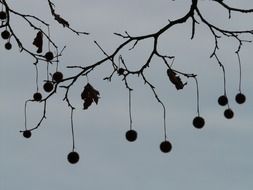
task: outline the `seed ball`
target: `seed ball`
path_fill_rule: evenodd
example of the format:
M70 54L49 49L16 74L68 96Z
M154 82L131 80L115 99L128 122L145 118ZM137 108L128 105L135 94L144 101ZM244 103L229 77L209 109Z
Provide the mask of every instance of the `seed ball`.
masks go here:
M229 108L225 110L224 113L225 118L230 119L232 119L234 116L234 111L233 113L232 109Z
M69 163L74 164L76 164L79 160L79 154L77 152L73 151L69 153L67 157L67 158L69 162Z
M8 17L7 16L6 12L2 11L0 11L0 20L4 20Z
M47 92L51 92L52 91L54 86L52 82L48 81L43 85L43 89Z
M205 123L205 121L202 117L198 116L194 118L193 121L193 126L198 129L200 129L204 127Z
M50 51L46 53L45 56L45 57L47 61L51 61L54 57L53 53Z
M9 42L8 41L5 45L5 49L10 50L12 48L12 44Z
M10 37L10 32L8 30L4 30L1 34L1 37L6 40L7 39Z
M23 132L23 136L26 138L30 138L32 134L31 131L27 130Z
M119 68L117 72L118 72L118 75L123 75L125 70L126 69L120 68Z
M167 153L171 151L172 147L171 143L168 141L167 140L163 141L160 145L160 149L163 153Z
M226 96L224 95L223 95L219 97L218 100L219 105L224 106L228 104L228 100Z
M235 98L236 102L239 104L243 104L246 100L246 96L244 94L240 93L238 93Z
M36 101L41 101L42 97L41 93L37 92L33 94L33 99Z
M134 142L137 138L137 132L134 130L130 130L128 131L127 131L125 135L126 139L130 142Z
M62 73L57 71L57 72L54 73L52 78L53 78L54 81L59 82L63 79L63 74Z

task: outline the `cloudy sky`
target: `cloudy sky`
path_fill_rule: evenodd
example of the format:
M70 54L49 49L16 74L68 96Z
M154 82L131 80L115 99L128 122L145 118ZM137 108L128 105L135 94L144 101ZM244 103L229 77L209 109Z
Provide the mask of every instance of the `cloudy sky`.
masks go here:
M35 69L32 64L33 60L29 55L19 52L15 42L11 51L5 51L3 39L0 40L0 98L1 102L0 111L1 124L0 131L0 190L26 189L31 190L106 189L116 190L143 189L149 190L158 189L218 190L222 189L239 190L237 189L250 190L253 186L253 147L252 109L253 105L252 44L247 43L242 47L241 54L243 77L242 89L247 97L247 104L239 105L235 103L234 97L238 92L238 65L235 53L237 43L229 38L221 38L220 49L218 53L227 70L228 96L235 114L233 120L228 120L223 117L224 109L217 104L217 99L222 93L222 72L214 59L208 59L214 47L213 38L206 26L202 24L197 25L195 38L190 40L192 23L188 22L163 34L159 42L159 50L164 54L176 56L174 67L185 72L198 74L200 89L200 111L207 123L201 131L192 127L192 120L196 115L196 96L194 80L182 78L189 83L182 91L176 91L166 76L166 69L159 59L154 59L146 74L152 84L156 85L156 90L167 109L167 117L168 137L174 147L169 154L160 153L159 145L163 138L163 114L161 106L157 102L148 86L144 85L140 78L132 77L129 81L134 90L132 94L133 127L138 133L138 140L131 144L125 140L125 132L129 129L128 106L128 93L120 77L115 76L110 84L102 79L110 74L110 66L109 62L89 75L89 82L102 93L98 106L93 105L88 111L82 110L81 92L87 81L86 77L81 79L73 86L71 93L71 101L77 109L74 113L74 120L76 139L76 149L80 155L80 161L75 165L70 165L66 158L72 147L71 142L70 111L63 99L64 91L60 90L48 102L47 119L39 129L33 132L32 138L26 139L18 132L24 129L24 102L32 96L36 89L35 80ZM55 1L58 12L69 21L72 27L92 33L88 36L78 36L58 25L50 16L46 1L40 0L27 0L19 1L9 0L10 5L19 11L37 15L52 24L51 35L59 47L68 46L60 60L59 68L67 77L79 71L66 69L67 65L89 65L105 57L93 42L95 39L109 54L124 40L112 34L114 32L123 33L127 31L134 36L152 33L168 23L168 19L172 20L183 16L189 8L190 0L178 0L174 1L162 0L155 1L131 0ZM209 0L201 0L198 5L204 16L212 23L226 29L253 29L253 15L232 14L232 20L228 21L228 12ZM130 68L137 68L147 59L152 43L146 40L131 52L123 50L122 54ZM31 44L36 33L17 17L12 17L12 24L20 38L28 48L34 48ZM28 104L28 128L32 128L40 118L43 108L39 103ZM234 6L245 8L253 7L253 2L249 0L238 1L232 0L227 2ZM39 63L39 80L44 81L46 74L46 63ZM253 40L252 36L243 35L244 39Z

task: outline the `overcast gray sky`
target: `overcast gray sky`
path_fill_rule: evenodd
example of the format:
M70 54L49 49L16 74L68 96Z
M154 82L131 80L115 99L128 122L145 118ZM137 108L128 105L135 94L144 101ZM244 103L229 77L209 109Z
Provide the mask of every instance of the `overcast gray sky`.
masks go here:
M125 132L129 129L128 106L128 93L120 78L115 77L111 83L101 80L111 72L106 66L98 69L89 75L89 82L102 93L98 106L93 105L88 111L82 110L81 91L86 83L86 78L79 80L71 91L71 101L78 108L74 115L76 138L76 148L80 155L79 164L70 165L65 158L71 149L70 111L62 100L65 91L61 90L48 102L47 119L40 129L33 132L32 138L25 140L19 130L24 130L24 101L32 96L35 90L35 70L32 64L33 58L19 51L14 42L12 51L6 51L3 46L4 42L0 39L0 98L1 102L0 111L1 122L0 133L0 190L26 189L31 190L107 189L114 190L160 189L217 190L223 189L236 190L251 190L253 186L253 147L252 109L253 105L252 44L246 44L242 47L241 54L243 69L243 91L247 97L247 102L243 105L235 104L234 97L238 90L238 63L234 52L237 48L236 43L225 38L221 40L219 55L227 69L228 95L236 117L230 121L223 117L224 108L219 107L216 100L222 93L222 73L214 59L208 59L215 43L207 28L202 24L196 26L196 37L191 41L191 22L180 25L163 34L159 43L159 48L162 53L176 56L175 68L186 72L198 74L201 98L201 114L206 120L206 125L201 131L192 127L192 120L196 115L195 83L190 79L183 91L177 91L167 79L165 67L158 59L154 59L146 74L151 82L157 86L157 91L167 108L168 137L174 147L170 154L160 153L159 145L163 138L163 130L162 109L155 99L150 89L138 78L131 79L130 83L135 89L132 94L133 126L138 133L138 140L132 144L125 140ZM150 34L168 23L168 19L172 20L184 15L189 8L190 0L169 1L165 0L150 1L140 0L131 0L55 1L56 9L76 29L91 32L90 36L79 37L58 25L50 16L46 1L38 0L28 0L18 1L10 0L10 5L20 11L38 15L52 24L51 36L60 47L68 45L60 61L60 69L67 76L79 71L70 71L64 68L68 65L88 65L105 57L92 41L96 39L109 54L123 40L112 33L114 32L122 33L126 30L133 35ZM202 0L198 3L206 18L220 27L238 29L253 29L252 16L233 14L233 20L227 22L228 12L208 0ZM135 51L130 52L124 50L123 54L129 66L135 68L147 59L151 43L146 42L139 45ZM13 17L12 21L17 33L29 48L34 48L31 44L35 33L20 20ZM28 128L33 127L41 116L42 104L28 104ZM231 5L246 8L253 7L252 0L230 1ZM41 81L46 75L44 62L39 65ZM243 36L252 41L252 36Z

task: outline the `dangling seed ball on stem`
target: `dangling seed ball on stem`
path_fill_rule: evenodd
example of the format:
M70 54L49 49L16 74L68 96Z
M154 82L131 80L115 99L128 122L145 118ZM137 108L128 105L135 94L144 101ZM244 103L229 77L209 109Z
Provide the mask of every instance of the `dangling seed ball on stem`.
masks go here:
M73 151L69 153L67 157L67 158L69 162L69 163L74 164L76 164L79 160L79 154L77 152Z
M132 130L127 131L125 135L126 139L130 142L134 142L137 138L137 132L136 131L131 129Z
M219 105L224 106L228 104L228 100L227 96L223 95L219 97L218 100Z
M6 12L2 11L0 11L0 20L4 20L8 17L7 16Z
M232 109L229 108L225 110L224 113L225 118L230 119L232 119L234 117L234 113Z
M8 30L4 30L1 34L1 37L6 40L9 39L10 35L10 32Z
M58 71L54 73L52 77L55 82L60 82L63 78L63 74L60 72Z
M246 96L244 94L240 93L238 93L235 98L236 102L239 104L243 104L246 100Z
M50 51L46 53L45 56L45 57L47 61L51 61L54 57L53 53Z
M41 101L42 97L41 93L37 92L33 94L33 97L34 101L39 101L37 102Z
M193 120L193 126L198 129L200 129L204 127L205 123L205 122L204 118L200 117L201 116L196 116Z
M163 141L160 145L160 150L164 153L169 153L171 151L172 147L171 143L168 141L167 140Z
M54 86L52 82L48 81L43 85L43 89L47 92L48 92L48 93L52 91Z
M30 138L32 134L30 130L26 130L24 131L23 132L23 136L26 138Z
M8 41L5 45L5 49L10 50L12 48L12 44L9 42Z

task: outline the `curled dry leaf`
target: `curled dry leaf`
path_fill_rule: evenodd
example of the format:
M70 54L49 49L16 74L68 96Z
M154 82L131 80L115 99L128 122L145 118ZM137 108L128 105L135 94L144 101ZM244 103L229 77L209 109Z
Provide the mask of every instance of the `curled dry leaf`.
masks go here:
M43 43L43 33L40 31L39 31L34 39L33 44L34 45L38 48L37 51L37 53L42 53Z
M97 105L98 101L99 97L100 99L99 95L99 91L97 91L97 90L93 88L93 86L88 83L87 84L84 88L83 92L81 93L81 97L84 101L83 105L83 109L88 109L88 107L93 103L91 102L95 102Z
M176 74L172 69L168 69L167 72L167 74L170 80L175 86L177 90L183 89L183 87L188 83L183 83L180 77L176 75Z
M59 23L63 25L63 27L69 27L69 25L68 21L67 21L60 16L59 14L55 14L54 17L55 15L55 20L59 22Z

